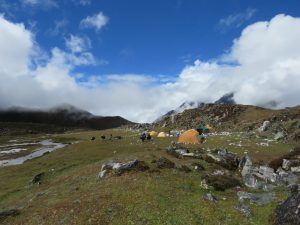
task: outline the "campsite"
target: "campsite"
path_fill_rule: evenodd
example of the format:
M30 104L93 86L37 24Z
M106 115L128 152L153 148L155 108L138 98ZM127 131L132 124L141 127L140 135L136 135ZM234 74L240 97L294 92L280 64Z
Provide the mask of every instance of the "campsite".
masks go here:
M270 161L288 153L295 146L289 142L272 140L262 136L248 135L252 133L239 131L216 132L217 127L207 125L209 129L205 142L201 143L196 128L173 130L157 126L148 130L152 138L143 142L140 139L140 133L144 130L143 126L127 125L118 128L103 130L91 130L77 129L58 134L8 135L1 137L1 147L24 142L38 143L42 140L51 140L56 143L62 143L64 147L37 158L31 159L19 165L9 166L2 165L0 169L0 206L2 210L1 219L6 224L143 224L219 224L220 220L224 224L271 224L276 216L274 212L277 206L289 196L289 186L268 182L264 188L257 188L251 183L247 184L241 173L241 167L231 161L222 164L215 160L223 154L241 159L247 154L255 166L267 165ZM256 202L251 200L251 194L272 195L266 199ZM11 210L11 216L3 216L3 210ZM248 200L243 200L242 193L249 193ZM100 136L113 137L104 139ZM258 130L253 134L259 134ZM122 139L116 137L121 135Z
M0 0L0 225L300 225L300 0L125 0Z

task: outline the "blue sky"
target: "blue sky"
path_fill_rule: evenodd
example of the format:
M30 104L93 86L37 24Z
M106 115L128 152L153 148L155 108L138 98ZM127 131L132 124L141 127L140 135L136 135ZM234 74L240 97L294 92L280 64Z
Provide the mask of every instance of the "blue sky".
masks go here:
M298 56L296 52L300 3L298 0L136 0L0 0L0 12L2 19L0 39L3 43L2 48L9 46L14 47L9 35L24 51L3 51L3 57L8 54L11 61L17 64L25 63L23 67L17 70L11 66L11 70L3 63L0 67L5 73L2 78L6 77L6 82L14 77L16 72L29 83L27 88L15 96L15 101L6 99L11 95L6 88L0 86L2 95L0 106L22 105L30 107L49 107L63 103L70 103L98 114L121 115L136 121L149 121L187 100L210 102L231 91L236 92L236 100L240 103L262 105L275 100L281 107L298 104L299 99L290 97L291 93L283 93L282 77L298 78L299 73L290 72L298 69ZM108 97L110 104L103 103L98 106L90 102L86 103L84 99L75 101L77 92L89 98L97 98L109 92L112 96ZM50 101L38 99L26 94L33 86L39 89L34 91ZM256 82L269 85L266 93L258 95ZM283 60L291 67L280 74L273 69L277 66L281 68ZM138 100L148 96L150 92L153 97L147 104ZM169 99L167 104L163 101L156 101L172 95L174 99ZM16 31L20 32L20 38L13 36ZM275 76L277 83L270 85ZM291 66L291 59L297 62ZM202 94L210 91L211 95ZM287 29L286 33L280 31ZM248 80L246 84L241 81ZM231 87L225 87L230 83Z
M234 38L238 37L242 29L247 25L260 20L270 20L275 14L283 13L295 16L300 14L300 2L296 0L283 1L279 0L228 0L224 1L216 0L98 0L86 1L86 4L80 4L80 1L66 0L54 1L54 5L25 4L20 0L10 0L8 4L16 4L18 9L7 12L1 8L13 22L24 22L29 28L33 23L37 41L41 47L49 51L55 46L64 48L64 39L71 34L85 35L93 42L91 51L97 59L107 61L100 65L77 68L80 72L87 72L87 74L130 73L154 75L158 74L172 76L178 75L187 63L191 63L198 58L205 60L217 57L230 47ZM80 21L86 17L101 12L110 20L98 33L93 29L80 29ZM220 25L220 20L231 17L238 17L227 25ZM51 33L59 23L63 24L56 34ZM244 18L248 10L254 10L250 18Z

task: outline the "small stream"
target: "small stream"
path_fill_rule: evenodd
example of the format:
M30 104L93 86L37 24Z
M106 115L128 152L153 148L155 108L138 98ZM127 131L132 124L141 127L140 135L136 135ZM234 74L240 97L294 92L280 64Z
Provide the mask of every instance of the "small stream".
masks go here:
M48 152L51 152L64 147L66 146L65 144L52 142L51 140L44 140L37 143L43 145L43 147L41 147L36 150L30 154L28 155L13 159L5 160L0 160L0 167L10 166L15 165L19 165L24 163L25 161L39 157L43 155Z

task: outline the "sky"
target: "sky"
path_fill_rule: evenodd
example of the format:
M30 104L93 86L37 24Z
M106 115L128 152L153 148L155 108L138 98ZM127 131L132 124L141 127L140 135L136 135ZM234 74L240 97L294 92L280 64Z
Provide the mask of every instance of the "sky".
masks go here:
M98 115L107 116L118 115L135 122L150 122L186 101L213 102L225 94L233 92L236 103L281 108L300 104L299 88L300 84L300 1L294 0L117 0L0 0L0 108L19 106L42 109L64 104L70 104Z

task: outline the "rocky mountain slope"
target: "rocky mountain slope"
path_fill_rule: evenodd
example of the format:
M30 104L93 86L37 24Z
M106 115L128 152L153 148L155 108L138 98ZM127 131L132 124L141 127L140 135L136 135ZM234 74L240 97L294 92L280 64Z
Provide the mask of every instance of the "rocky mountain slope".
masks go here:
M290 135L292 139L299 140L300 138L300 106L276 110L268 109L254 106L233 104L207 104L200 108L186 110L183 112L173 116L169 116L156 123L155 126L164 127L171 129L186 129L198 127L201 121L211 125L218 131L250 131L258 129L262 125L264 121L270 121L270 127L268 131L269 132L275 133L280 131L285 133L286 135Z

